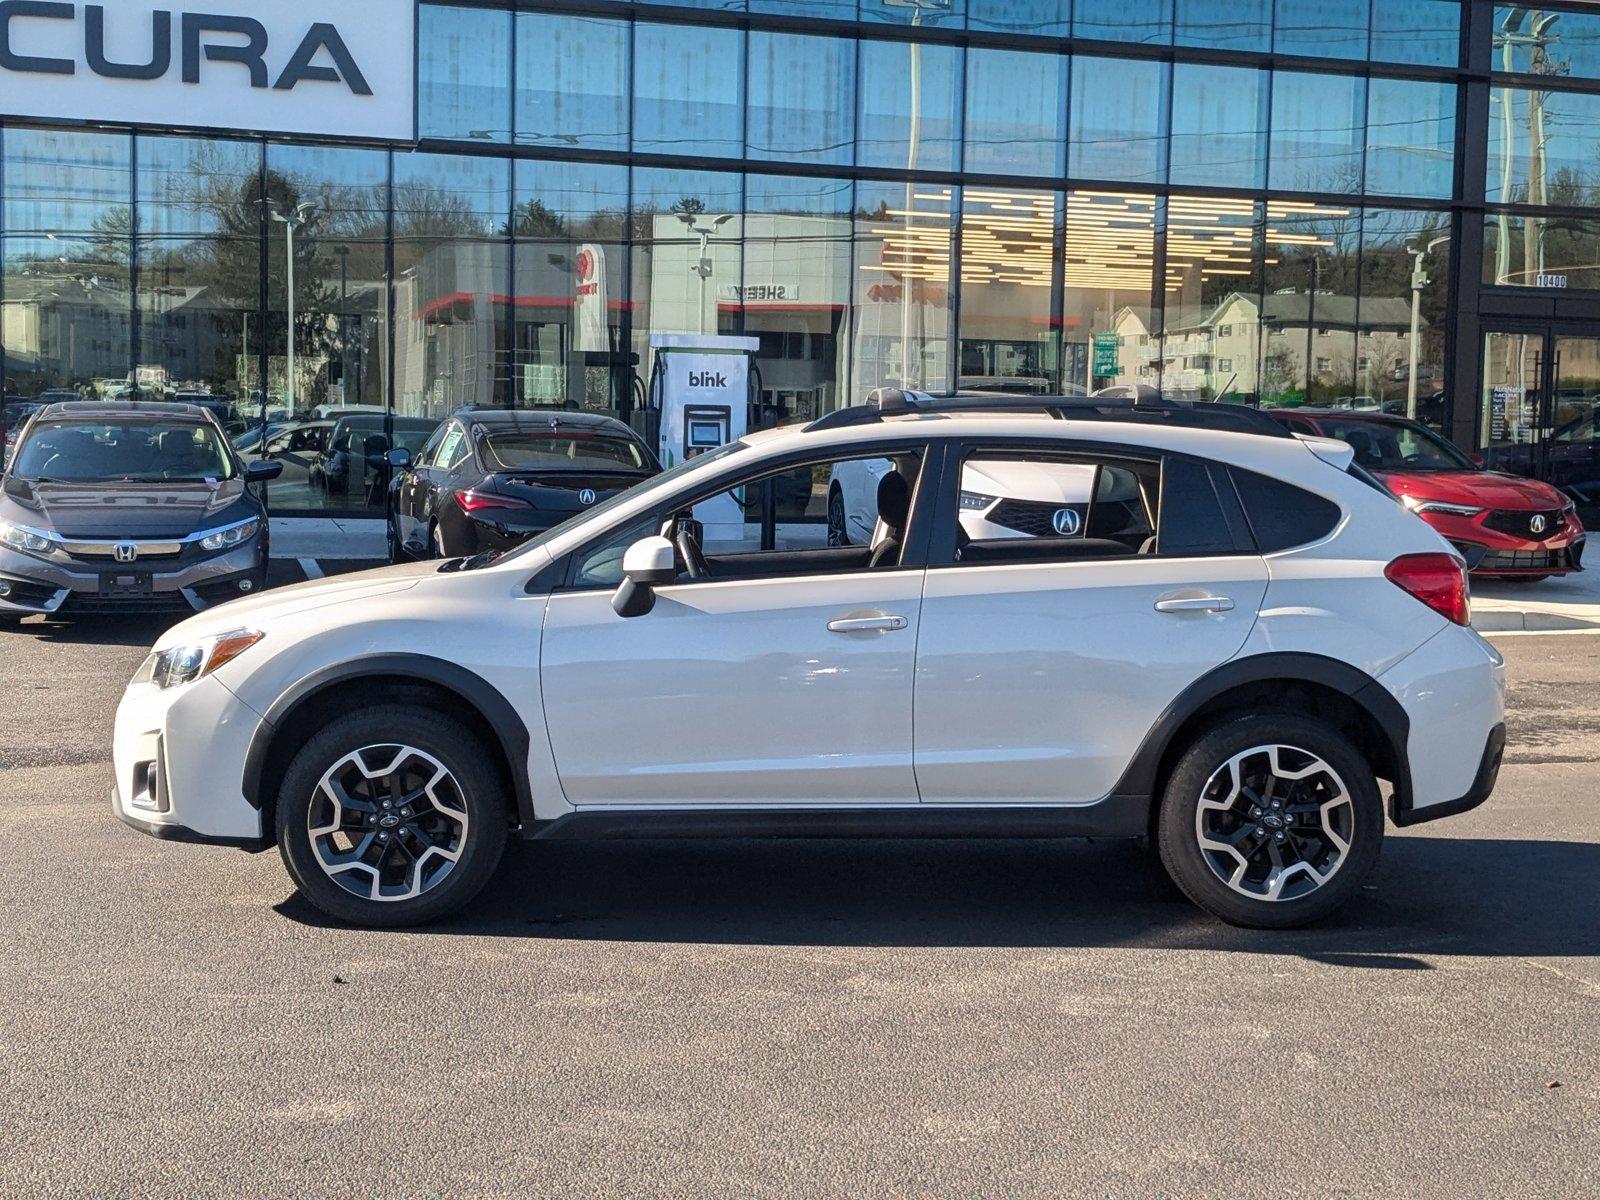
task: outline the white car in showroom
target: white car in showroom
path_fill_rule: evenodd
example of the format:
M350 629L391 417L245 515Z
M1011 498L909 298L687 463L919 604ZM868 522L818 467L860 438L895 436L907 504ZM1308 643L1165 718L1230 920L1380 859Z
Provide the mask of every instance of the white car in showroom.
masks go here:
M848 832L1151 838L1177 886L1206 910L1239 925L1286 928L1324 916L1355 894L1377 860L1386 827L1444 818L1482 804L1494 787L1505 740L1502 660L1470 627L1465 566L1444 541L1358 469L1346 444L1297 436L1250 409L1141 400L940 398L888 390L805 426L754 433L624 492L506 554L411 564L300 585L212 609L165 634L129 686L115 722L115 811L156 837L278 847L298 889L335 918L376 925L418 924L461 907L486 884L510 835L529 838L624 832ZM876 462L873 530L843 546L775 520L774 481ZM1020 531L962 497L1025 494L1056 487L1045 503L1082 511L1078 529Z

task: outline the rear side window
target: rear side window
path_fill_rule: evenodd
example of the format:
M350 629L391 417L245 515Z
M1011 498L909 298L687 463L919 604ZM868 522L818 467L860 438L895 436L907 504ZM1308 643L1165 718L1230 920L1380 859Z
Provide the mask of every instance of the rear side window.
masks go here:
M1337 525L1342 511L1333 502L1282 481L1233 467L1231 473L1239 497L1261 553L1272 553L1315 542L1329 535Z

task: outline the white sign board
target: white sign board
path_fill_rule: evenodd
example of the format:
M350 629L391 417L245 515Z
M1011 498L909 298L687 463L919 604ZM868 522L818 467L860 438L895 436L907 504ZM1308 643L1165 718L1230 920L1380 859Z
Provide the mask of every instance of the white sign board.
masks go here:
M580 247L574 260L576 324L573 349L579 352L603 352L609 350L607 266L604 247L589 242Z
M408 142L415 140L416 0L186 0L191 9L170 0L118 0L112 3L80 4L57 0L0 0L0 116L147 124L170 127L329 135Z

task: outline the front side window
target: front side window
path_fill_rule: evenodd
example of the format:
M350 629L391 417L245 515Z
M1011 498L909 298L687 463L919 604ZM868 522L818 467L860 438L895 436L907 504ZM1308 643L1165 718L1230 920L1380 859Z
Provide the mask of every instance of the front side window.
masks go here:
M614 587L622 580L621 562L628 545L658 533L672 540L678 551L679 582L788 577L896 568L906 560L912 506L925 455L921 446L886 457L823 459L765 471L707 495L692 496L651 512L597 540L576 554L571 582L574 587Z
M431 465L447 471L460 459L460 452L464 439L464 430L458 425L452 424L442 440L435 449Z
M205 482L233 478L233 461L217 432L206 424L145 421L122 422L60 422L36 426L18 452L13 474L40 482Z

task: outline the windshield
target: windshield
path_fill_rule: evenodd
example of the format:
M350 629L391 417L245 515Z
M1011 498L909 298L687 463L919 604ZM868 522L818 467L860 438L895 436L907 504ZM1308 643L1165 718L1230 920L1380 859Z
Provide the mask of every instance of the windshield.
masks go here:
M520 432L490 432L482 442L484 460L490 470L514 470L631 471L647 469L646 459L639 445L631 440L611 435L581 432L539 435Z
M233 478L233 460L211 426L195 422L127 421L117 422L53 422L35 427L18 452L12 474L37 481L90 482L202 482Z
M1453 445L1422 425L1410 423L1346 420L1323 417L1318 422L1322 433L1349 444L1355 452L1355 463L1370 471L1450 471L1475 469L1469 459Z
M485 566L490 562L519 557L533 549L544 545L581 523L593 522L621 505L673 486L701 471L712 467L731 455L748 448L743 441L735 441L708 452L686 460L556 525L519 546L504 556L481 555L467 563L469 567Z

